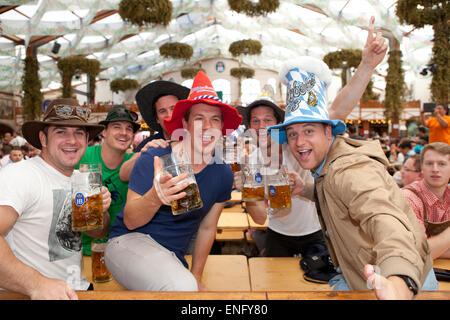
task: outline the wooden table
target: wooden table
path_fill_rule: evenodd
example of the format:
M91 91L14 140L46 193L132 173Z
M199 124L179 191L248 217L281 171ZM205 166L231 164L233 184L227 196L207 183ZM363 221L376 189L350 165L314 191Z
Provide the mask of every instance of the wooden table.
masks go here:
M153 292L131 291L77 291L79 300L371 300L376 299L375 294L370 291L327 291L277 292L215 292L211 291L207 292ZM450 300L450 291L423 291L417 296L415 300ZM0 300L29 300L29 297L16 293L4 291L0 291Z
M249 264L250 278L252 291L328 291L332 290L328 284L317 284L309 282L303 279L304 272L300 267L299 262L300 258L289 257L283 258L279 257L275 258L263 257L255 257L248 260Z
M221 215L220 215L217 227L218 230L238 230L243 231L248 229L249 227L249 223L247 218L247 214L242 212L234 212L222 211Z
M209 255L205 265L202 277L202 281L210 291L250 291L250 281L247 257L243 255ZM185 257L190 269L192 264L192 256L190 255L185 256Z

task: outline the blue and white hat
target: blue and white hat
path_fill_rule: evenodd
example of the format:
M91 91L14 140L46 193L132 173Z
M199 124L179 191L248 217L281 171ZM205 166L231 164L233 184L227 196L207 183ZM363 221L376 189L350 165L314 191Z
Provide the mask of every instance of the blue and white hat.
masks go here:
M326 88L331 83L332 77L331 72L326 64L321 60L314 58L305 56L295 60L287 61L282 67L279 74L280 81L287 86L286 106L284 123L266 128L272 138L280 144L287 142L285 127L293 123L312 122L322 122L331 124L332 128L332 133L334 136L344 132L346 128L345 123L339 120L330 120L327 108Z

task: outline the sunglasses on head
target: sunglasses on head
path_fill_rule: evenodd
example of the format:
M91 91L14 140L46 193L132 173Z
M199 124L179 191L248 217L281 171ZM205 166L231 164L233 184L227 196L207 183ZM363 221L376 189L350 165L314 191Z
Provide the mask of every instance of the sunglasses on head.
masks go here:
M87 121L91 112L91 110L80 106L58 105L54 107L54 108L56 115L60 117L69 117L75 115L80 117Z
M115 118L125 118L130 117L133 121L137 121L138 117L138 114L123 107L118 107L120 108L115 108L113 112L111 113L110 118L111 120Z

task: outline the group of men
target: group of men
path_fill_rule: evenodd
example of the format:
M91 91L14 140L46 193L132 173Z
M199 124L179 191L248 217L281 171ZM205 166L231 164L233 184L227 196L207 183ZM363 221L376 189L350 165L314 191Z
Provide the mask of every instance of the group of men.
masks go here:
M88 123L89 110L81 107L73 99L55 99L47 108L41 121L28 121L23 126L24 138L41 151L41 156L0 171L0 206L0 288L23 293L35 299L77 299L74 289L85 290L89 285L80 280L78 289L69 286L66 280L74 266L80 266L82 250L88 255L91 238L109 237L105 258L108 269L123 287L133 290L207 290L200 278L215 237L217 222L239 174L234 177L229 166L215 157L215 151L223 136L238 128L243 119L235 108L221 102L207 75L199 71L190 90L168 81L156 81L142 88L135 97L142 115L150 127L158 131L158 135L143 142L132 155L125 153L138 129L136 114L120 106L110 111L105 121L95 124ZM328 110L325 92L332 75L323 62L308 57L285 64L279 75L288 88L285 112L271 100L257 100L247 107L244 115L249 128L255 130L262 148L275 143L280 158L290 171L293 200L292 212L283 217L271 217L266 245L268 255L302 254L312 244L325 242L338 273L329 283L337 290L367 290L367 280L372 283L378 299L412 298L420 289L435 290L437 286L426 236L409 204L385 169L387 161L380 146L370 141L353 140L339 136L345 129L344 119L359 100L375 68L385 56L388 47L380 33L373 35L373 17L360 65L347 86L338 95ZM81 235L70 228L70 178L77 165L84 162L100 162L103 168L103 194L104 228ZM170 202L185 197L183 176L174 177L162 174L161 156L181 150L189 155L203 204L201 209L177 216L171 213ZM248 213L257 220L268 215L264 202L247 202ZM184 256L195 234L195 240L191 270L187 266ZM87 147L88 141L101 132L104 138L103 146ZM380 273L375 273L375 266L379 266Z

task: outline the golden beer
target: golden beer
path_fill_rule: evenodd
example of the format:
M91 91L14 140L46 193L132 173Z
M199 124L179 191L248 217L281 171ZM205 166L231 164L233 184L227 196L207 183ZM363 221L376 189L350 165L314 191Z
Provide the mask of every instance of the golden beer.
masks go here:
M76 193L72 199L72 230L77 231L87 231L92 230L99 229L103 228L103 207L102 194L98 194L90 196L85 198L82 193Z
M92 270L92 277L94 282L99 283L106 282L112 280L112 275L108 270L105 263L104 250L104 246L106 246L106 242L102 244L92 244L91 248Z
M291 203L290 186L288 185L279 185L275 186L271 184L268 188L268 195L270 206L270 208L275 209L291 208Z
M264 184L263 186L257 187L252 187L244 186L242 189L242 200L245 201L259 201L264 200L265 196Z
M182 192L186 192L186 196L180 199L172 201L171 205L172 213L175 215L177 215L202 208L203 206L198 187L197 183L192 183L186 187Z
M230 163L230 166L233 173L234 174L239 171L241 171L241 165L238 163Z

